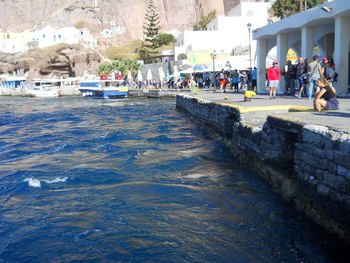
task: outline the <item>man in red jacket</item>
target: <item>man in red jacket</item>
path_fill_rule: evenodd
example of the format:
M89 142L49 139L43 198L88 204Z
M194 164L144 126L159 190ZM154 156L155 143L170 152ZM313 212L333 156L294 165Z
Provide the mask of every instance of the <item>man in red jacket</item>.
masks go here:
M277 61L273 61L273 66L268 69L267 74L268 86L270 89L270 99L275 99L276 97L276 90L279 85L280 77L280 70L277 65L278 65L278 63Z

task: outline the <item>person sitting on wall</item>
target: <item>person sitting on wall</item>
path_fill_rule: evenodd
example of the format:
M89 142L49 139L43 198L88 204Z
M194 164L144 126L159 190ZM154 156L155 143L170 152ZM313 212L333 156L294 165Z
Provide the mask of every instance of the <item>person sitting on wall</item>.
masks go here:
M336 91L332 85L324 78L319 78L317 81L317 85L320 89L320 90L316 95L314 101L314 107L315 111L321 111L321 109L330 110L338 110L339 108L339 103L336 97Z

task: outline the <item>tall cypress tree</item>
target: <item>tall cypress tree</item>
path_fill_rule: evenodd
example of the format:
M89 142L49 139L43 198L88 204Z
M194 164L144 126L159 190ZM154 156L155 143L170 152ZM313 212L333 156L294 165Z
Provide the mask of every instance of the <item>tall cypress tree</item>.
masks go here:
M140 56L143 57L153 56L157 54L157 48L159 48L158 42L156 40L158 35L161 28L160 23L159 12L156 6L153 1L154 0L150 0L149 4L146 10L145 19L143 27L144 31L144 41L142 47L140 51Z

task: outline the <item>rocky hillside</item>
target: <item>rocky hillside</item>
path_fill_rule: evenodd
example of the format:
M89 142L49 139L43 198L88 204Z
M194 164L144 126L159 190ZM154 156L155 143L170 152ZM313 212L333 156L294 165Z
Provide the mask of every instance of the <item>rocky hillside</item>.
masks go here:
M110 27L110 22L114 21L117 26L122 26L126 29L125 40L137 39L142 38L145 10L150 0L2 0L0 3L1 16L0 17L0 26L3 31L8 31L21 32L26 29L30 29L34 27L42 27L48 24L57 27L75 25L80 22L85 22L84 25L94 32L96 36L104 29ZM159 9L163 31L168 31L174 29L182 30L186 28L190 29L201 13L207 13L215 8L220 16L224 13L224 2L228 0L154 0Z
M0 53L0 74L15 73L21 76L28 74L29 79L45 77L80 76L86 71L87 71L91 74L95 73L95 70L102 59L96 51L77 45L72 46L65 44L61 44L43 49L37 48L31 50L21 55L13 55Z

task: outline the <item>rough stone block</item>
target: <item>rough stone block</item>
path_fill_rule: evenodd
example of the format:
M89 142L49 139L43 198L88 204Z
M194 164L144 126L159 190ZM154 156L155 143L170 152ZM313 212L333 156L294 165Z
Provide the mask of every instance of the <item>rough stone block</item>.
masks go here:
M344 193L346 192L345 181L344 177L337 175L339 176L335 176L335 188L336 190Z
M330 192L330 188L327 186L321 183L317 185L317 191L320 195L324 196L327 196L329 193Z
M299 161L303 161L303 152L299 150L295 150L294 155L294 159Z
M300 143L298 142L294 144L296 150L304 150L304 143Z
M345 167L350 169L350 155L348 154L344 154L343 152L339 151L335 151L334 154L334 160L336 163L341 165Z
M326 156L327 160L332 161L334 160L334 154L333 150L325 150L326 152Z
M338 147L340 151L344 153L348 153L349 155L350 151L350 134L341 134L343 135L339 138L339 142Z
M313 148L313 154L318 157L321 158L326 158L326 151L322 149L314 147Z
M327 162L327 166L325 170L328 170L330 173L335 174L337 173L337 164L333 162Z
M340 165L338 165L337 168L337 174L342 176L346 178L348 180L350 180L350 170Z
M334 188L335 186L335 175L330 173L326 171L323 174L324 179L323 180L324 183L329 186Z
M321 146L325 145L324 144L323 136L319 134L318 134L307 130L303 132L303 141L306 143L315 144Z
M324 139L324 143L323 141L325 147L323 147L327 150L334 150L335 148L335 144L337 144L333 141L329 139Z
M328 127L320 125L312 124L308 124L310 125L305 125L303 128L307 130L312 131L312 132L321 134L325 135L329 133L329 131Z

